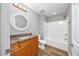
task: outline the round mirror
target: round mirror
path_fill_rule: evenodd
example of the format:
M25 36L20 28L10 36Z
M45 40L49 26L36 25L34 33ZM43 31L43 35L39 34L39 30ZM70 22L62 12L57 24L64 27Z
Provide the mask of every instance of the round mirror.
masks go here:
M28 28L29 26L29 22L27 18L26 19L26 15L19 13L20 14L14 13L16 14L11 15L11 19L9 20L12 22L10 22L13 28L15 28L17 30L24 30Z

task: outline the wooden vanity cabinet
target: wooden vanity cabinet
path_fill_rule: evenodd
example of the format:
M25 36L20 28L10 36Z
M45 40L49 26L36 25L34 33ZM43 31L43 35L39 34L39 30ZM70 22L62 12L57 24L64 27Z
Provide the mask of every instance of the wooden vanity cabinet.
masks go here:
M16 50L20 47L18 43L19 42L12 44L11 45L11 50Z
M38 52L38 36L36 36L27 40L22 41L18 43L15 44L19 44L18 48L12 49L11 52L11 56L33 56L37 54ZM14 44L15 48L17 45ZM12 44L11 46L13 46Z
M39 38L35 37L34 37L32 41L31 39L31 55L36 55L38 52L38 40L37 39Z

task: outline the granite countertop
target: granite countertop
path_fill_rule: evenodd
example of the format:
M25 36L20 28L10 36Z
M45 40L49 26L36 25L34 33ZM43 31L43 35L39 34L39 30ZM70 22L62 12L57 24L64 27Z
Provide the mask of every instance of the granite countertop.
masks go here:
M36 36L38 35L21 35L23 36L19 35L21 36L16 36L10 37L10 44L12 44L25 40L27 40Z
M11 38L10 39L10 44L13 44L19 42L19 38L17 37L13 37Z

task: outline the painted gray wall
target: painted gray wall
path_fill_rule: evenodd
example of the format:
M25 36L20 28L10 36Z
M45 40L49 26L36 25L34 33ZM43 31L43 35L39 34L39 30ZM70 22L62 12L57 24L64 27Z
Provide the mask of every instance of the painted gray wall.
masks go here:
M9 20L10 13L9 15L10 8L9 10L9 5L5 3L6 4L2 3L4 4L1 4L1 6L0 10L1 8L0 15L1 13L0 18L1 16L0 23L0 43L1 47L0 45L1 51L0 49L1 55L5 55L5 50L9 49L10 47L10 23L9 22L10 18Z
M43 15L41 15L40 24L40 33L41 39L44 39L44 22L47 22L47 17Z
M40 15L34 12L33 10L29 9L30 10L26 13L16 8L10 4L10 10L11 8L10 15L14 13L20 12L24 14L26 14L26 15L28 18L30 23L29 28L23 31L19 31L15 30L11 25L10 27L10 34L13 35L18 34L22 34L26 33L31 32L34 34L38 34L40 31Z
M0 5L0 29L1 27L1 3ZM0 51L1 49L1 38L0 40ZM1 28L0 30L0 39L1 37ZM1 51L0 54L1 56Z

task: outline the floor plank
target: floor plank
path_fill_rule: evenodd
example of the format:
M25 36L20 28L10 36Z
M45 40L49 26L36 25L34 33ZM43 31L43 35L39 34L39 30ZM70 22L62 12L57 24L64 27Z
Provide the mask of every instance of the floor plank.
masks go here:
M46 48L44 50L39 48L38 56L68 56L68 53L65 51L58 49L54 47L48 46L46 44Z

